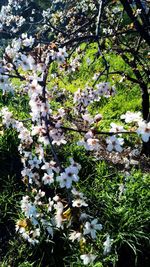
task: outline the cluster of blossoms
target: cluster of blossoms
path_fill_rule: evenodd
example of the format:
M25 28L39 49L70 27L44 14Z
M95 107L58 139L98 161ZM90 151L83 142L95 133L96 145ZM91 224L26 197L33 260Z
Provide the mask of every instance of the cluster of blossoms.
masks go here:
M11 27L11 31L15 33L16 32L17 32L20 27L25 23L25 18L23 16L19 16L15 14L16 13L12 11L16 10L15 11L21 8L21 7L22 6L18 5L18 1L16 1L8 0L8 5L2 6L0 13L0 29L3 30L3 29ZM23 0L19 0L20 4L24 1Z
M40 242L43 232L47 241L53 240L56 230L61 229L65 230L69 229L68 239L74 242L76 241L90 244L91 239L95 240L97 232L102 230L102 225L98 223L97 219L93 218L83 211L88 205L86 198L83 194L73 187L79 180L79 172L81 168L80 164L75 162L71 157L69 166L63 167L58 161L57 157L53 160L46 156L45 150L50 147L54 149L53 145L60 145L66 143L63 132L61 128L65 114L65 110L61 108L57 110L54 114L49 103L47 89L43 81L47 65L53 56L48 54L46 63L42 67L40 71L41 75L37 76L37 66L33 57L30 60L30 55L20 57L20 53L19 48L17 53L15 50L15 67L18 61L20 66L28 75L24 82L29 98L30 112L32 124L29 130L19 121L14 119L11 112L6 107L1 110L2 121L6 128L11 127L17 131L20 140L19 151L22 157L23 168L22 172L23 181L31 190L29 195L25 195L21 201L21 208L23 216L16 224L16 231L20 233L25 240L34 245ZM122 145L124 141L120 134L125 132L123 126L111 123L110 132L119 133L119 139L114 134L106 139L107 147L108 152L114 150L118 152L122 152ZM143 121L140 114L128 113L120 117L128 123L135 122L138 124L137 133L142 136L143 141L148 140L149 136L149 124ZM77 145L83 145L88 151L99 151L101 148L100 142L92 128L86 133L83 141L79 141ZM102 118L101 114L98 114L93 117L87 111L81 115L85 129L100 122ZM96 254L88 253L85 249L85 253L80 257L85 265L92 263L96 259ZM104 243L104 255L110 252L111 248L112 240L108 234ZM88 90L90 102L94 101L94 94L98 97L99 93L96 93L97 90ZM26 40L27 47L33 40L23 35L22 41ZM64 198L57 190L63 190L68 192ZM74 229L74 214L75 212L78 227ZM45 191L45 187L52 192L49 197ZM106 92L104 85L104 95ZM88 100L88 93L86 97Z
M9 80L9 76L0 74L0 87L3 91L3 95L4 94L7 92L12 92L13 94L13 88Z
M85 149L89 151L99 151L101 148L99 139L95 137L93 132L91 131L88 132L84 135L84 139L80 141L79 141L76 143L80 146L84 146Z
M65 1L55 0L50 2L51 3L50 7L45 10L44 10L42 14L44 23L45 23L44 28L49 28L52 24L51 31L54 34L56 34L55 29L53 26L62 28L61 27L63 24L64 31L60 31L57 35L57 39L59 39L64 42L64 36L66 40L66 38L71 37L68 35L72 34L72 28L74 32L74 36L81 36L83 35L82 26L80 31L79 26L86 22L92 13L92 12L96 12L96 6L93 0L87 0L77 1L75 0L74 3L69 3ZM70 8L67 7L70 6Z
M20 144L19 149L22 155L22 162L24 166L22 171L23 181L31 187L32 191L29 195L24 196L21 201L21 208L24 218L17 221L16 227L16 231L20 233L25 240L34 245L40 242L41 233L45 230L46 239L47 241L52 239L57 229L64 229L69 228L70 230L69 239L73 242L77 239L79 243L83 239L86 244L89 238L95 239L97 231L102 229L102 225L98 223L97 219L90 220L90 216L81 211L88 206L86 199L83 194L77 191L71 184L78 182L79 178L78 174L81 168L80 164L77 163L70 157L70 165L62 170L61 172L55 161L48 162L44 155L44 148L41 146L35 147L36 154L31 151L31 143L33 147L33 140L28 130L23 125L23 123L13 119L12 113L6 108L2 108L1 114L3 123L7 128L11 126L12 128L16 129L19 134ZM69 200L63 198L58 194L54 195L55 188L62 188L71 189L71 192L69 196ZM73 211L74 209L78 209L78 229L72 230ZM48 198L48 202L46 202L47 198L44 190L41 189L45 186L53 190L52 196Z
M121 119L125 120L126 123L136 123L138 127L136 131L139 136L141 136L141 137L144 142L148 142L150 137L150 122L147 122L142 119L142 114L139 112L135 113L128 111L127 113L121 116Z
M73 160L72 163L69 167L65 168L64 172L61 173L60 176L58 176L56 177L57 183L58 181L61 188L67 187L65 188L70 188L72 187L72 183L73 181L78 183L79 179L78 173L81 167L78 163L77 165Z
M5 50L5 55L3 59L0 63L0 87L3 91L3 95L4 94L8 92L12 92L13 94L13 87L11 83L10 82L10 72L12 72L12 74L15 74L17 69L20 67L25 71L29 70L33 70L33 69L35 66L35 62L32 56L30 55L28 55L28 56L20 52L19 51L24 48L28 47L32 47L34 43L34 38L32 37L28 38L27 35L28 34L22 34L21 38L17 39L14 39L11 44L12 45L8 45Z
M81 65L80 61L80 57L78 56L79 57L71 58L70 65L70 66L69 70L73 72L74 72L79 69L80 65Z
M75 92L74 97L74 103L76 104L76 108L77 108L79 112L84 112L88 106L92 103L96 101L100 101L100 100L102 96L108 98L106 97L111 97L109 96L114 95L115 92L113 87L111 87L109 83L104 82L96 85L96 89L95 89L91 87L87 87L83 90L79 89Z
M13 118L12 113L5 107L1 111L2 122L6 128L11 127L17 131L20 140L19 151L22 157L23 169L21 173L24 182L29 188L30 193L22 198L21 202L22 218L16 222L16 231L20 233L25 240L34 245L40 242L43 231L47 241L51 240L55 234L55 230L68 228L70 231L68 238L73 241L77 239L79 243L83 239L85 243L89 242L90 238L95 239L97 231L101 230L102 226L98 223L97 219L92 219L86 214L82 212L88 205L83 194L79 192L72 186L79 181L79 173L81 166L72 159L70 159L70 165L65 168L58 162L56 157L55 161L49 159L44 151L50 146L54 151L53 145L59 145L66 142L61 129L62 120L65 115L65 111L61 108L54 115L51 109L48 99L47 89L43 81L47 64L49 64L48 60L54 60L48 51L48 58L42 70L41 68L41 75L37 76L37 66L34 59L31 55L20 54L20 46L18 45L14 54L9 55L9 59L13 63L10 72L15 72L16 68L20 67L27 74L24 78L24 86L28 95L29 99L30 112L32 125L28 130L23 123ZM21 41L28 46L34 40L23 36ZM78 228L74 230L74 224L71 223L74 221L73 215L75 211L77 213L76 217ZM63 198L61 193L56 193L60 189L68 192ZM48 197L45 191L46 187L52 194ZM53 155L55 159L55 153L53 150ZM91 262L94 260L91 255Z
M50 51L50 55L52 58L52 60L55 60L60 63L64 63L66 58L68 57L68 53L66 51L66 47L62 47L64 48L58 48L58 51L52 50Z
M84 146L85 149L89 151L98 151L103 150L105 149L103 145L101 145L100 140L98 137L98 133L96 129L97 123L99 123L102 119L102 115L98 114L93 117L88 113L86 111L86 113L82 115L83 125L84 127L88 129L88 131L84 134L84 138L76 143L80 146ZM125 120L126 124L131 123L135 125L136 129L135 133L142 137L141 138L144 142L148 142L150 137L150 123L143 120L140 112L134 113L129 111L125 114L121 115L121 119ZM126 134L127 130L125 130L123 126L115 123L111 123L110 126L110 136L106 138L106 150L110 152L114 151L118 152L122 152L123 151L123 147L122 146L125 142L124 143L124 139L121 135ZM129 132L130 134L130 128L129 130L128 134Z
M107 150L110 151L114 150L120 152L122 152L122 146L121 148L122 144L123 146L124 140L123 138L117 138L114 136L110 136L112 137L108 137L106 140L107 146Z
M82 10L82 12L88 12L92 10L96 9L95 4L92 0L88 1L89 0L81 0L79 4L77 5L77 9L80 10Z

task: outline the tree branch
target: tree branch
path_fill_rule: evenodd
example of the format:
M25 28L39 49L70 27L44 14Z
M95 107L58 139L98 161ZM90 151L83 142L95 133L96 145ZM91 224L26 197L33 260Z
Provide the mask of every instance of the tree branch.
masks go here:
M131 7L130 6L130 5L127 0L120 0L120 1L122 4L125 10L129 17L132 21L133 22L136 29L144 40L146 41L149 46L150 44L150 37L148 33L148 31L146 31L144 25L143 27L134 15Z

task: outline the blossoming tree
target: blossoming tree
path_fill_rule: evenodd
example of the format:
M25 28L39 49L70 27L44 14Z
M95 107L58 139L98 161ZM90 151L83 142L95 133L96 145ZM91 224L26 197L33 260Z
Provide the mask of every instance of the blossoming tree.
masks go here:
M85 265L93 263L97 256L93 253L97 234L103 227L99 221L86 212L89 203L83 193L78 191L78 183L80 179L80 171L82 166L71 157L60 161L59 149L68 143L73 132L76 137L73 141L83 147L95 157L100 153L106 153L108 157L112 156L117 160L124 157L123 150L127 151L125 135L138 135L144 143L148 155L150 131L150 125L148 112L149 104L147 86L147 79L148 71L146 62L140 57L144 47L148 41L146 28L148 7L141 2L133 1L130 5L121 0L119 4L114 1L96 1L92 0L70 1L52 1L47 9L43 10L31 1L13 1L9 0L7 5L2 7L0 16L1 34L6 35L11 39L4 51L0 64L0 88L4 95L11 93L15 95L19 93L23 97L27 95L30 110L27 120L21 121L13 116L12 112L6 107L2 108L1 113L2 122L5 128L11 128L18 133L20 144L18 148L22 160L23 168L21 173L23 181L27 187L26 195L21 200L22 215L16 223L16 230L23 238L33 245L38 244L43 237L47 242L51 242L58 231L65 233L67 239L71 242L78 242L84 244L84 249L80 257ZM138 84L142 88L143 104L142 112L135 113L128 111L120 117L127 125L111 123L109 131L100 131L99 126L103 118L101 114L91 115L89 109L93 103L99 103L102 98L112 98L117 92L112 82L108 82L108 76L122 74L122 84L126 79ZM90 79L84 89L77 88L73 94L65 89L59 89L57 81L66 77L72 82L73 78L82 66L86 52L86 46L91 42L96 45L96 53L92 55L93 62L88 57L86 64L90 67L97 58L101 61L103 69L94 75L92 80ZM132 67L135 77L119 70L112 73L106 55L110 49L120 53L125 62ZM136 48L132 47L127 48L124 44L124 39L131 41L130 33L133 31L138 42ZM104 255L110 252L113 241L108 234L103 245ZM134 150L128 148L128 160L127 165L129 165L133 155L140 153L138 149ZM124 7L136 26L131 23L124 24ZM69 100L72 105L70 109L63 106L63 97ZM51 104L58 99L62 105L57 108ZM14 79L20 80L20 88L14 86ZM144 23L139 27L139 19ZM144 33L140 28L144 26ZM144 66L141 71L139 66ZM108 21L108 27L104 26ZM128 58L132 55L133 59Z

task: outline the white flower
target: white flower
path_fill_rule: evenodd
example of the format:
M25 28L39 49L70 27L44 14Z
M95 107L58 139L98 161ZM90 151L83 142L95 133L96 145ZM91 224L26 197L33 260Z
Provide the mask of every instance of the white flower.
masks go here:
M84 136L86 140L94 137L94 135L92 131L90 130L84 135L86 136Z
M40 121L40 115L42 103L40 99L36 99L36 102L34 98L32 98L29 102L30 108L31 106L31 111L33 111L29 114L32 116L32 121Z
M8 79L10 78L6 75L1 75L0 73L0 89L4 90L3 91L3 94L5 94L5 92L13 92L13 89L10 84Z
M56 60L58 60L58 62L62 63L66 60L65 59L68 55L66 51L66 47L61 48L57 49L59 50L56 55Z
M41 160L39 159L37 159L36 155L34 158L28 161L28 162L30 165L31 169L36 168L40 169L39 168L40 166L39 165L41 164Z
M97 80L100 74L101 73L95 73L92 79L95 80Z
M111 137L106 138L106 142L108 145L107 144L107 149L109 152L113 150L115 150L119 152L123 152L121 151L123 150L121 146L122 144L123 146L124 140L123 138L116 138L115 136L111 136Z
M24 126L21 130L21 132L19 128L17 128L17 131L20 132L18 136L19 139L21 139L21 143L27 144L28 145L32 143L33 141L31 137L30 138L30 133Z
M27 36L27 34L22 34L22 38L23 38L22 42L23 46L28 47L32 47L34 43L34 39L31 35L28 39Z
M68 177L72 177L73 181L78 181L79 179L78 174L79 170L77 165L70 165L69 167L65 168L65 172Z
M79 208L83 206L87 206L89 205L85 202L85 198L83 194L84 193L82 193L78 191L77 191L74 187L71 191L73 195L75 198L76 199L72 200L72 206L74 207L78 207Z
M35 148L35 153L38 154L39 154L39 159L44 161L44 150L42 145L41 144L37 144Z
M16 121L16 130L19 132L23 131L25 128L22 122Z
M78 173L79 171L78 166L74 166L72 165L68 167L64 170L66 171L60 174L62 175L56 177L56 182L57 180L60 184L61 189L62 188L66 187L67 188L71 188L73 180L75 182L77 182L79 179Z
M82 237L82 234L81 233L76 231L72 231L69 236L69 241L70 239L73 243L75 240L80 241Z
M34 204L37 205L35 204L39 205L43 204L42 203L40 199L44 197L45 196L45 192L43 191L41 191L41 188L37 193L35 197L35 199Z
M33 204L29 202L29 198L28 196L24 196L21 201L21 208L23 212L24 212L26 217L28 218L35 217L37 213L36 212L36 208L34 204L33 206Z
M40 168L43 170L50 171L52 166L51 166L50 162L44 162L44 165Z
M89 132L90 133L89 131L85 136L85 138L89 138L85 141L83 140L77 142L77 145L80 146L84 146L84 148L88 151L98 151L101 147L99 143L99 140L95 138L90 138Z
M96 255L90 254L84 254L79 257L83 260L83 264L85 265L92 264L94 261L96 257Z
M40 243L38 242L40 241L36 238L40 237L40 229L38 228L34 229L36 230L31 230L29 233L29 238L28 236L27 241L33 245Z
M90 138L88 139L87 140L87 145L86 149L91 151L95 150L93 151L98 151L100 148L99 140L95 138Z
M55 202L59 202L60 198L58 195L55 195L53 198L53 199Z
M46 128L44 126L40 125L36 126L32 126L32 133L31 131L32 136L37 135L43 136L41 135L46 134Z
M69 160L71 164L71 166L77 168L79 172L80 168L81 170L81 165L79 163L75 162L73 158L69 158Z
M83 234L87 235L85 234L90 234L93 239L97 238L96 237L96 232L97 230L101 230L102 229L102 225L101 224L97 224L98 220L96 219L92 220L91 222L87 222L86 221L84 230Z
M38 192L37 196L40 198L44 197L45 196L45 192L43 191L41 191L41 188Z
M31 185L33 183L33 179L32 181L33 175L32 170L26 167L21 171L22 176L24 177L28 176L29 182Z
M137 17L140 13L141 15L142 9L137 9L134 14L135 17Z
M146 123L145 121L139 121L138 124L139 128L137 130L138 135L141 135L141 137L144 142L148 142L150 137L150 122Z
M86 62L89 66L91 62L91 59L89 58L88 59L87 57Z
M72 201L72 206L75 207L79 208L83 206L85 206L85 207L89 205L82 199L78 198L78 199Z
M79 59L77 58L73 59L70 63L70 71L74 71L73 72L77 70L80 65Z
M97 89L95 93L96 93L96 96L100 96L109 97L110 95L110 84L106 82L107 83L103 82L96 85L96 87Z
M42 143L46 146L50 145L49 144L49 140L48 136L42 136L40 137L39 135L38 141Z
M41 96L42 92L42 88L39 84L37 80L38 79L33 79L33 80L30 85L29 90L28 92L29 96L33 98L34 97L35 98L40 94Z
M5 126L6 124L7 129L10 125L14 124L15 126L15 122L13 118L12 119L12 114L8 109L7 107L3 108L2 107L0 114L1 117L2 115L2 122Z
M56 171L57 173L57 168L55 167L56 163L57 162L51 161L49 162L44 162L44 165L40 168L43 170L47 171L48 172L52 170Z
M24 71L31 70L33 70L35 67L35 62L32 56L30 55L27 56L23 54L21 54L21 60L19 62L21 66Z
M65 188L71 188L72 184L72 177L67 177L66 173L64 172L62 173L61 174L61 175L56 177L56 181L59 182L61 188L67 187Z
M50 105L47 101L46 103L42 103L41 108L40 112L41 110L41 115L42 117L46 117L46 116L50 115L52 110L50 109Z
M55 201L51 200L51 198L48 198L49 203L48 204L48 210L47 208L48 212L51 212L54 204L54 202Z
M111 123L110 125L111 127L110 132L124 132L125 130L123 126L115 124L116 123Z
M136 122L140 120L141 120L141 112L134 112L136 113L128 111L127 110L126 114L121 115L121 117L120 118L125 120L126 123Z
M64 135L60 129L56 129L56 128L52 130L50 130L50 135L52 138L53 139L52 144L55 144L59 146L62 144L66 144L68 142L64 139Z
M50 185L50 184L54 183L54 177L53 179L54 175L54 174L51 169L50 171L49 169L48 174L46 173L44 173L44 176L42 178L43 183L46 185L46 184Z
M54 206L55 210L56 208L56 212L55 219L56 227L61 228L63 228L62 221L63 223L63 216L62 218L63 210L64 206L63 205L59 200Z
M81 114L82 117L85 123L86 124L90 124L90 125L94 123L94 121L90 114L86 113L87 114Z
M110 239L110 235L108 234L106 238L106 240L103 244L104 246L104 250L103 254L105 255L109 253L110 253L111 249L111 247L113 239Z
M71 191L74 196L78 198L84 199L84 197L83 193L82 193L78 191L77 191L74 187Z

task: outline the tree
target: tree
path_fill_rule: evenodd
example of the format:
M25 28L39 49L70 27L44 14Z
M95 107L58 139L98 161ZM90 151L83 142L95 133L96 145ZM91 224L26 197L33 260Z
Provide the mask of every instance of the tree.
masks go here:
M39 244L43 238L49 241L57 236L57 231L64 232L69 240L85 243L84 252L80 257L84 264L93 263L96 257L92 252L96 246L95 241L97 232L102 230L102 226L96 218L84 214L83 210L88 206L85 196L73 186L79 181L80 164L73 159L61 160L59 148L69 142L69 133L75 133L79 134L78 146L83 146L87 151L91 152L96 156L101 149L107 156L112 151L122 153L124 142L122 135L139 135L144 143L145 154L149 154L149 139L150 133L149 114L148 77L149 76L148 59L143 56L149 42L147 29L148 25L147 7L143 6L142 2L133 1L129 3L125 1L96 1L92 0L70 1L51 1L46 10L41 10L41 6L32 1L21 1L10 2L1 11L1 36L8 38L8 45L5 49L0 67L0 86L5 96L14 90L10 82L17 78L21 83L21 94L29 99L29 117L24 121L14 118L12 114L7 108L3 108L1 112L2 121L5 128L11 128L18 133L18 137L20 141L19 149L22 159L23 167L22 174L23 180L27 187L27 194L21 199L21 209L24 217L16 222L16 229L23 238L33 245ZM111 124L110 131L100 131L99 124L102 118L100 113L93 116L89 112L89 106L93 103L100 100L101 96L107 99L115 94L114 88L107 80L112 75L123 75L123 78L139 85L142 92L142 118L140 113L127 112L122 118L128 123L132 123L136 128L127 130L121 125ZM86 50L93 43L96 48L93 53L93 62L89 64L89 68L98 58L102 69L94 79L82 90L78 89L74 95L66 91L59 91L57 81L58 76L64 83L64 76L70 81L78 72L80 67L83 63ZM110 52L120 56L130 67L130 72L123 70L110 71L110 63L106 56ZM56 108L51 105L52 101L63 103L67 97L74 105L73 109L62 107ZM111 249L112 240L108 234L105 243L105 253ZM100 142L99 136L108 136ZM118 153L111 156L118 160ZM16 94L20 92L17 87ZM129 152L128 157L132 157Z

